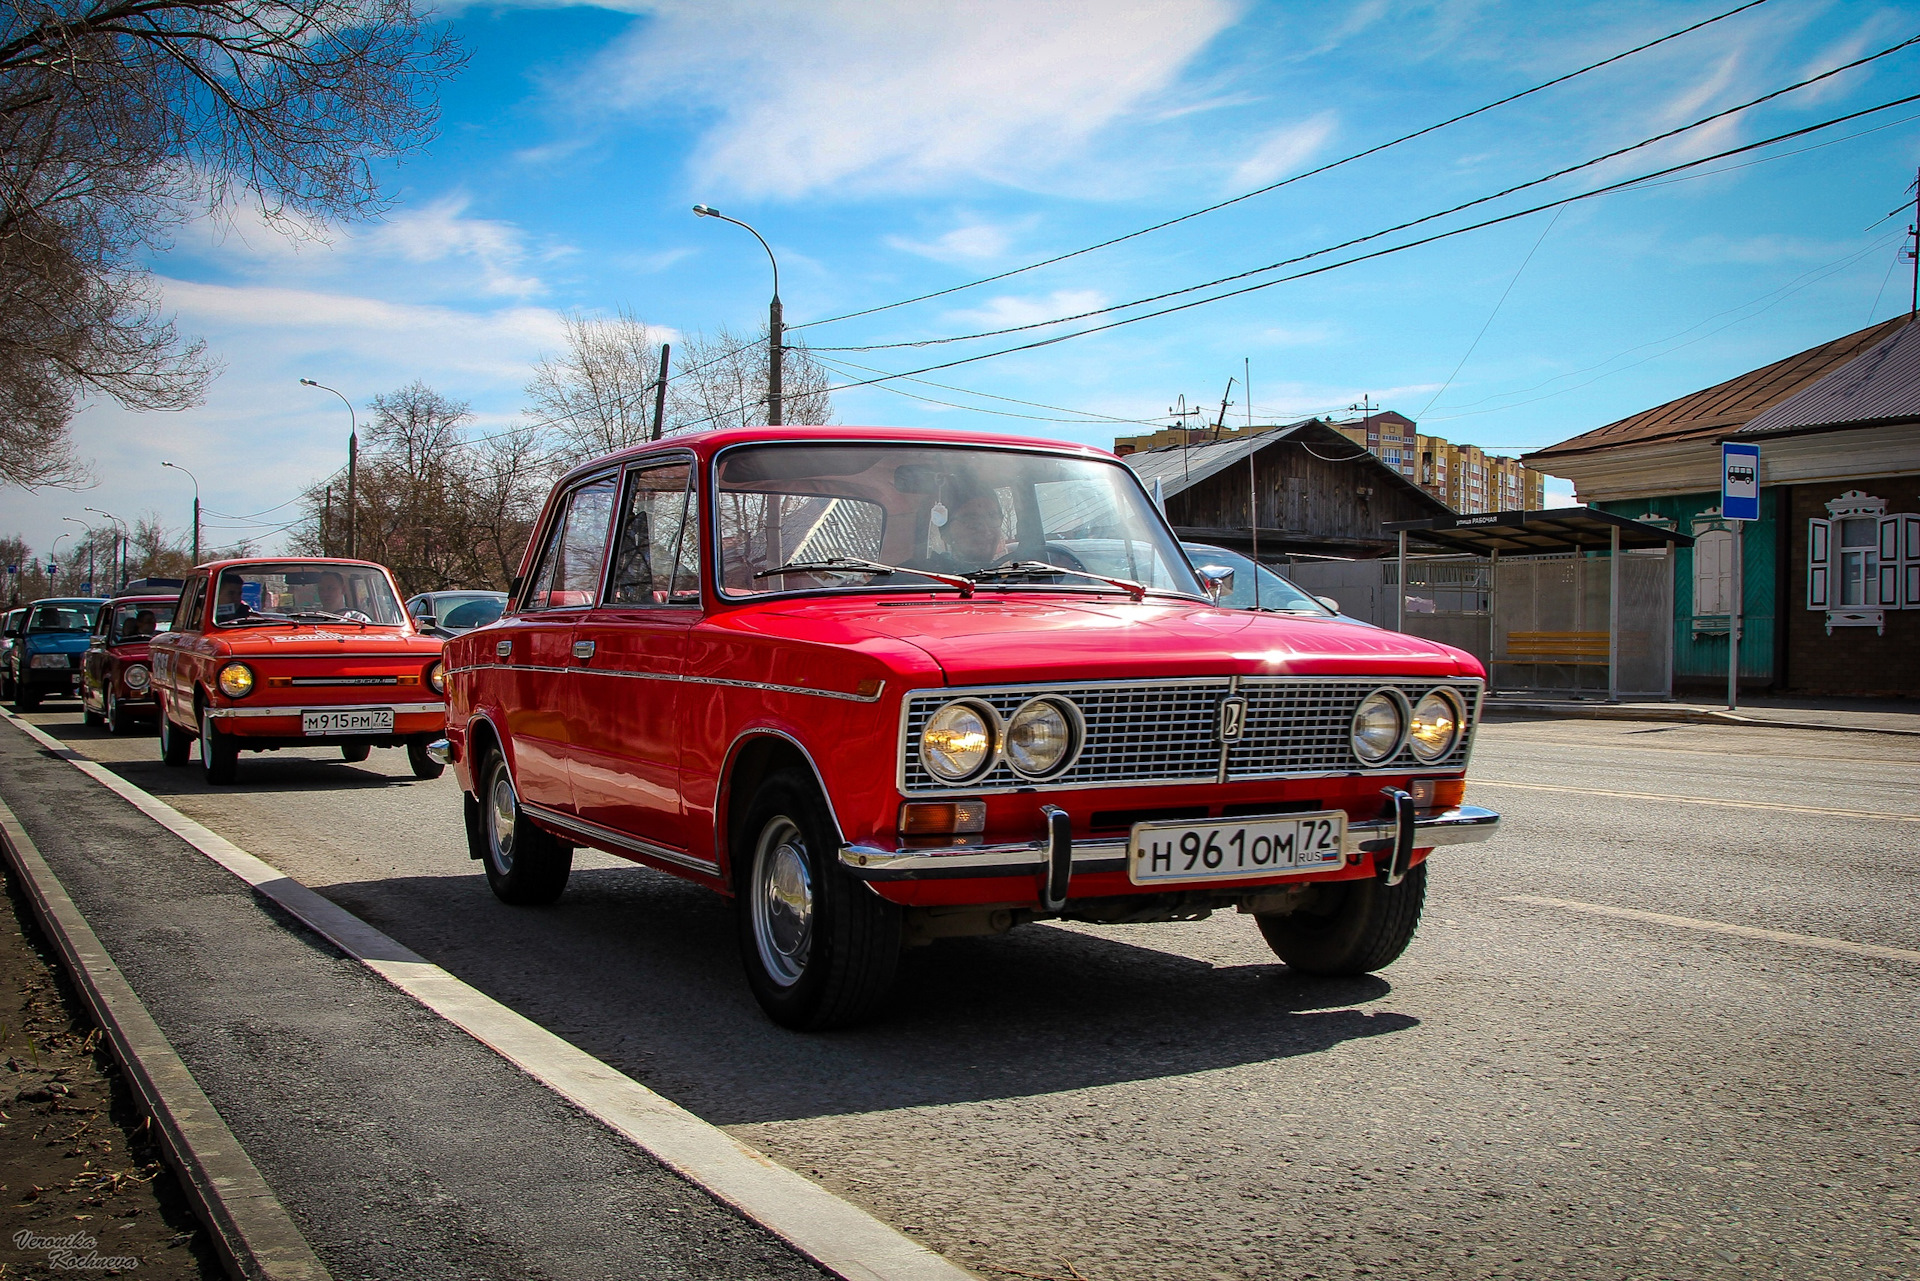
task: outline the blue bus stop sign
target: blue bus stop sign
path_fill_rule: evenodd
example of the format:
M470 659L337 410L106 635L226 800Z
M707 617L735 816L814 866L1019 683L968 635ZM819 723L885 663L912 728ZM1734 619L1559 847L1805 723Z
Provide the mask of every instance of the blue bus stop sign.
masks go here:
M1728 520L1757 521L1760 516L1759 446L1755 445L1723 442L1722 515Z

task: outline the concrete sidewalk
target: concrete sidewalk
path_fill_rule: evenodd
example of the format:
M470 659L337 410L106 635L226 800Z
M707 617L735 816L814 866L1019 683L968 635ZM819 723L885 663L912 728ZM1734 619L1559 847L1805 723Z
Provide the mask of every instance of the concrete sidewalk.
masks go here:
M1798 697L1765 695L1743 696L1738 708L1730 713L1723 702L1689 701L1635 702L1610 704L1598 699L1552 699L1489 694L1483 713L1489 718L1505 716L1667 721L1920 736L1920 701Z
M142 1001L335 1278L687 1278L817 1281L826 1274L782 1242L652 1159L283 914L184 842L12 728L0 726L0 791Z

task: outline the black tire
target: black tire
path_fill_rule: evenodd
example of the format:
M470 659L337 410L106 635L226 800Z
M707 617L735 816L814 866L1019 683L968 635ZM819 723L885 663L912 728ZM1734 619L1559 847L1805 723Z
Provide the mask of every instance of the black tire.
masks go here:
M439 778L444 772L445 767L427 754L427 741L417 740L408 740L407 747L408 760L414 776L421 780L430 780Z
M795 1030L816 1031L856 1024L871 1017L885 999L895 979L902 943L902 911L842 870L827 813L810 776L796 769L773 774L758 788L734 837L733 862L736 878L736 910L741 951L751 989L771 1020Z
M158 727L158 736L161 759L164 765L172 767L183 767L188 763L191 744L191 737L170 721L163 706L160 711Z
M82 704L83 724L92 727L97 727L103 725L105 718L101 713L97 713L87 706L84 693L81 697Z
M535 825L520 807L503 755L496 749L485 757L480 772L479 823L469 827L469 840L478 842L477 853L492 891L503 902L515 905L546 905L558 900L570 876L574 847Z
M113 689L109 687L105 696L105 710L103 719L111 735L126 735L132 733L135 727L134 717L118 699Z
M217 722L203 709L199 739L204 780L210 785L228 785L235 781L237 774L238 747L231 736L219 732Z
M30 712L38 709L44 696L42 692L32 688L23 682L16 687L13 698L14 708L17 712Z
M349 763L360 763L369 760L371 748L369 744L363 743L346 743L341 745L340 749L343 760Z
M1423 909L1426 886L1426 863L1417 864L1397 886L1389 886L1376 877L1320 885L1315 900L1286 915L1258 915L1255 920L1270 947L1292 970L1319 976L1353 976L1383 969L1401 955L1413 937Z

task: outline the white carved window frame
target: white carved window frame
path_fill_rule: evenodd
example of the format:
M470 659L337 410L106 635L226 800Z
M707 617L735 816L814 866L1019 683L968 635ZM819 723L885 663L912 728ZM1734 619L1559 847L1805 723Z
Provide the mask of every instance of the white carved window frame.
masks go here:
M1828 517L1809 519L1806 608L1824 612L1829 635L1837 627L1873 627L1883 636L1887 610L1920 609L1920 513L1886 513L1887 500L1853 489L1826 504Z

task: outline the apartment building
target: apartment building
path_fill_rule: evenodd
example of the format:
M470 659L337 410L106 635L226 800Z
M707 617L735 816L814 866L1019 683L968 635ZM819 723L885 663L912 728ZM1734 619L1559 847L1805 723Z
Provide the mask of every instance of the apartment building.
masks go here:
M1491 454L1472 444L1456 444L1441 437L1419 433L1413 420L1391 410L1356 419L1330 422L1333 429L1379 456L1387 464L1462 514L1507 510L1537 510L1545 507L1545 475L1524 466L1517 459Z

